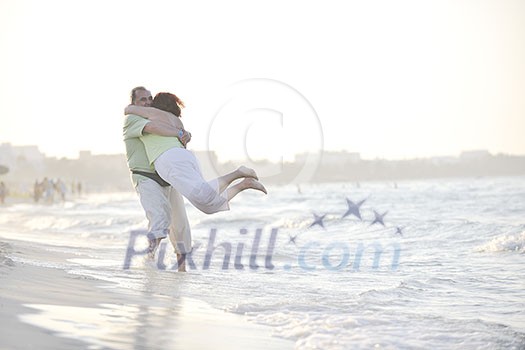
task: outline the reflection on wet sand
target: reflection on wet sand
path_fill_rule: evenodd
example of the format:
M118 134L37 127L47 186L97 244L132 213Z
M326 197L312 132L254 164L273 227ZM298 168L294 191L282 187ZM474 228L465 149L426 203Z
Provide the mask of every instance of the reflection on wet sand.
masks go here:
M233 349L245 349L292 348L292 342L270 337L268 329L262 326L249 323L244 317L214 309L204 302L186 297L180 297L186 283L192 276L188 274L169 273L147 269L140 272L142 285L138 290L117 290L117 298L111 298L111 303L104 302L92 307L80 306L27 303L23 305L38 312L19 315L19 321L49 330L58 336L85 342L95 349L106 348L117 349L150 348L174 349L187 348L210 349L224 348ZM107 285L103 289L110 292L116 291Z
M19 315L19 319L23 322L52 331L58 336L75 339L90 344L90 348L109 348L113 349L150 348L175 349L186 348L213 349L221 348L238 349L247 349L268 348L268 334L256 325L249 324L240 316L219 311L198 300L186 298L174 299L169 298L165 307L148 305L126 304L100 304L97 308L59 305L29 304L23 305L39 313ZM276 343L289 346L289 342L274 339Z

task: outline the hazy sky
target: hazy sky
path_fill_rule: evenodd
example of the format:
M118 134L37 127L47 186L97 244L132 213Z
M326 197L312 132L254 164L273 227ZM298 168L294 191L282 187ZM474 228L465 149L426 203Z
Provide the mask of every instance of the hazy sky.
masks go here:
M441 155L458 155L462 150L485 149L495 153L525 154L525 1L515 0L465 1L391 1L52 1L0 0L0 119L0 141L20 145L35 144L49 156L76 157L79 150L90 150L95 153L124 153L121 135L123 109L129 101L129 89L143 84L154 92L173 91L186 102L183 121L193 135L192 149L201 150L209 147L218 152L221 159L243 157L246 151L251 158L276 158L319 148L360 152L363 158L385 157L391 159Z

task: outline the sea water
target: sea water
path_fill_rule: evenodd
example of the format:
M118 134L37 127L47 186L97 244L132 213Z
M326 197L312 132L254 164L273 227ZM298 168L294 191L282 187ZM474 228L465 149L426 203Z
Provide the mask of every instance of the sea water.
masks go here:
M154 262L144 258L146 239L143 233L147 223L135 193L93 194L54 205L19 204L0 208L0 237L21 240L52 252L66 253L75 256L66 261L15 259L14 263L35 264L64 270L71 274L106 281L123 290L139 293L144 290L171 298L199 300L219 310L241 315L251 322L269 327L273 336L294 341L296 348L307 349L431 348L438 349L524 349L525 342L525 177L497 177L390 182L341 183L270 186L267 197L257 192L244 192L233 200L229 212L206 215L187 204L195 249L187 261L188 274L179 273L171 244L163 242ZM350 205L362 202L357 215Z

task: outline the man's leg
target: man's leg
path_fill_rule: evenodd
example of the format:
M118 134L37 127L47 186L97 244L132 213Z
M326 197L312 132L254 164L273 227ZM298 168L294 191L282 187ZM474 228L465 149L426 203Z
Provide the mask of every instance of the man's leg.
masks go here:
M170 221L170 205L168 196L169 194L169 187L162 187L154 181L148 178L146 179L141 179L138 184L136 189L139 195L140 201L148 220L148 230L149 250L148 254L151 259L154 259L155 252L159 245L161 240L168 236L171 219Z
M181 272L185 272L185 255L192 251L191 230L187 215L183 198L181 194L175 189L171 187L169 197L171 209L171 222L169 238L177 255L178 269Z

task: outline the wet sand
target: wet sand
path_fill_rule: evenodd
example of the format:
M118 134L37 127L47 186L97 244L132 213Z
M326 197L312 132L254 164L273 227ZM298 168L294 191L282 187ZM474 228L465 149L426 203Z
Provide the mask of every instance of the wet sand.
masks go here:
M200 300L185 297L177 298L156 293L155 284L140 293L121 289L110 283L79 275L75 275L53 267L53 263L74 257L29 246L26 242L0 239L0 323L0 349L179 349L293 349L293 341L272 337L268 328L250 323L243 316L216 310ZM176 283L178 278L191 278L191 274L173 274L168 275L170 282Z

